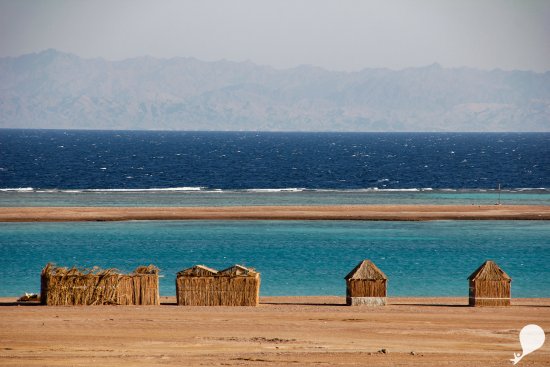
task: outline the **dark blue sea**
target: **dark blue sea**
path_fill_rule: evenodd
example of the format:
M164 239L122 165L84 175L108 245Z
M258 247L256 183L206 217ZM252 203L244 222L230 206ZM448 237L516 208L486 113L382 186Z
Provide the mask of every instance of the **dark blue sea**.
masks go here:
M210 190L295 189L321 190L408 189L495 189L500 183L504 189L550 189L550 133L345 133L264 133L242 132L179 132L0 130L0 188L31 188L35 190L55 189L59 190L132 189L171 189L180 188Z
M127 132L109 131L0 130L0 206L175 206L370 204L550 204L550 134L378 133ZM435 221L431 222L275 221L232 222L228 221L144 221L107 223L0 223L0 297L39 291L39 270L50 260L64 266L98 266L130 271L138 265L153 263L161 268L161 295L173 295L175 272L198 263L220 268L236 263L252 266L262 273L261 295L345 295L344 277L361 259L370 258L389 276L389 295L467 296L467 276L486 259L494 259L512 278L513 297L550 297L550 225L549 221Z

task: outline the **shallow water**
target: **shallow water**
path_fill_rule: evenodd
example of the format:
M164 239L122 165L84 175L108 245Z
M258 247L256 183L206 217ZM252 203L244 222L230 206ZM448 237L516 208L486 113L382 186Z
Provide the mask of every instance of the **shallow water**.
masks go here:
M499 202L503 204L550 205L550 192L546 191L513 192L481 191L402 191L394 192L351 190L313 191L273 191L269 192L231 191L136 191L129 192L123 191L68 192L64 191L0 191L0 207L35 206L142 206L228 206L283 205L351 205L355 204L414 205L426 204L447 205L492 205Z
M140 221L136 222L68 223L0 223L0 296L12 296L27 292L38 292L40 270L49 261L62 266L113 267L129 272L139 265L153 263L161 269L161 295L175 295L175 272L196 264L203 264L220 269L237 263L256 268L262 275L261 295L345 295L344 277L361 259L370 258L389 276L389 296L466 296L468 292L467 276L488 258L494 260L513 278L512 293L514 297L550 297L550 221L443 221L421 222L284 221Z

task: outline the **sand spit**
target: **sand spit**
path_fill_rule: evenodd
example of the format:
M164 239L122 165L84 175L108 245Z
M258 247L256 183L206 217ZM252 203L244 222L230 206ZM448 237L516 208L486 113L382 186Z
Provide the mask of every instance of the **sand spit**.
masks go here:
M337 205L335 206L244 206L222 207L4 207L0 208L0 222L45 222L68 221L116 221L139 220L362 220L399 221L454 220L550 220L550 206L504 205L487 205L483 206L469 205L368 205L345 206Z

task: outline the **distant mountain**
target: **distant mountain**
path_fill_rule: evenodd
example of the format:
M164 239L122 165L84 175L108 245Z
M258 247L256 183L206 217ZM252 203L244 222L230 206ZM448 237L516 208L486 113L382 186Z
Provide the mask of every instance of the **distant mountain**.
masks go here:
M54 50L14 57L0 58L0 128L130 129L163 130L258 130L281 131L550 131L550 71L543 74L525 71L485 71L466 68L448 69L438 65L400 70L370 69L350 73L329 71L311 66L280 70L247 62L205 62L190 58L160 59L145 57L116 61L97 59L84 59Z

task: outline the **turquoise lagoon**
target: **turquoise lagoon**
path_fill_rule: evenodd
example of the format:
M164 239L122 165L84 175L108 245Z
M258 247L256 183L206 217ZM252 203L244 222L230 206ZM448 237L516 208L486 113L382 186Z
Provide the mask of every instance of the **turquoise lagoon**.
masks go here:
M514 297L550 297L550 221L441 221L417 222L313 221L134 221L130 222L23 223L0 223L0 296L16 296L26 292L38 292L40 287L39 275L42 267L49 262L67 266L117 268L123 271L132 271L137 265L154 264L161 268L160 292L164 296L175 295L175 276L177 271L195 264L203 264L220 269L237 263L256 268L262 275L261 295L345 295L344 277L361 259L370 258L389 276L388 292L390 296L466 296L468 292L467 276L488 258L494 260L513 278L512 293Z

